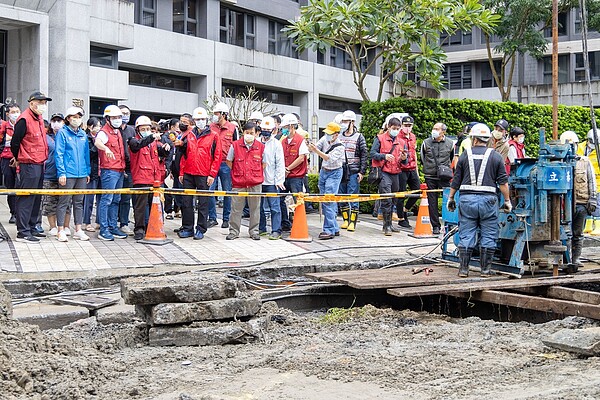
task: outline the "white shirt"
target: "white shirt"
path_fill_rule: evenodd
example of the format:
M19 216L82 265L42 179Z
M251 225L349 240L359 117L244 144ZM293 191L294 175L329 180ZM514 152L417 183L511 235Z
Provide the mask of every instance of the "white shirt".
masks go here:
M96 138L98 140L103 144L106 144L108 141L108 137L106 133L106 132L102 131L102 130L97 133Z
M264 180L263 185L283 185L285 178L285 163L283 149L280 141L271 137L267 142L263 142L264 146L263 162L266 164L264 170Z

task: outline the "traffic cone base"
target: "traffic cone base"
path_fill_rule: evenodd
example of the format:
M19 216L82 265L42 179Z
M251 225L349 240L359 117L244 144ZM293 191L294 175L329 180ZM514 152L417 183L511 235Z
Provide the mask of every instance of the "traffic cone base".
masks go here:
M296 206L294 210L294 218L290 234L290 236L284 239L288 241L307 242L312 242L312 237L309 236L308 230L308 226L304 202L299 202Z
M152 202L146 234L143 240L138 241L139 243L157 245L164 245L173 242L173 239L168 239L164 231L163 208L159 192L155 192L153 197Z
M419 209L416 223L414 233L408 235L415 238L431 238L438 237L433 235L429 212L427 195L425 191L423 191L421 197L421 202L419 206Z

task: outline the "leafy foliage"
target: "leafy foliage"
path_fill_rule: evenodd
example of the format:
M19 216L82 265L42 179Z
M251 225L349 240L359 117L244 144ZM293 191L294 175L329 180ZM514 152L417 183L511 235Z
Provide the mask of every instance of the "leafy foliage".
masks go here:
M259 111L264 115L272 115L278 112L277 108L271 103L260 97L258 91L252 86L247 86L245 91L240 93L233 93L226 91L224 96L220 96L217 92L213 92L204 102L205 108L211 113L214 105L220 102L227 104L230 110L230 121L237 121L239 125L248 120L252 112Z

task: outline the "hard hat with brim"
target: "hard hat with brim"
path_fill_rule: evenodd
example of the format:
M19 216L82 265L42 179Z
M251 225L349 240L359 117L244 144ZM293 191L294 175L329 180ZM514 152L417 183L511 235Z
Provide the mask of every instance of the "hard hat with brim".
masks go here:
M39 91L32 92L29 96L27 101L30 102L34 100L43 100L52 101L52 99L46 96L43 92Z
M326 127L323 131L324 133L332 135L333 134L339 133L341 129L340 125L334 122L329 122Z

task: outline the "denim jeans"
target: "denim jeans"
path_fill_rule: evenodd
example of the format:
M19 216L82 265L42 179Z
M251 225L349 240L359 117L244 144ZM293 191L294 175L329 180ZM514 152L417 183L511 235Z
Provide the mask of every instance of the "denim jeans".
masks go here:
M91 224L91 217L93 209L94 201L94 197L96 200L96 207L98 207L101 196L100 194L88 194L84 196L83 224ZM91 190L96 189L100 189L100 177L96 177L87 184L86 188ZM96 212L96 223L99 223L98 210Z
M261 197L261 207L259 229L259 233L267 232L266 216L266 212L270 212L271 220L271 234L276 232L281 233L281 214L280 201L279 197ZM278 193L278 188L274 185L262 185L262 193Z
M102 194L97 209L97 213L99 217L100 229L101 233L108 231L110 229L116 229L119 210L120 194ZM101 169L101 185L102 189L118 189L122 188L124 176L124 172L119 172L107 169Z
M358 173L354 174L350 174L348 177L348 182L340 183L339 192L341 194L356 194L360 193L360 185L358 181ZM344 206L348 205L350 208L350 210L359 210L359 202L344 202L339 204L339 206Z
M458 207L459 211L459 235L460 241L459 247L471 248L475 248L477 244L477 237L479 233L481 248L487 248L494 249L499 235L498 216L499 208L497 195L491 194L485 194L461 194Z
M220 180L222 189L224 191L232 191L232 185L231 170L224 161L220 167L217 177ZM225 196L223 200L223 221L229 221L229 217L231 212L231 196ZM217 220L216 207L216 197L212 196L209 199L209 209L208 214L209 220ZM218 184L217 178L210 187L210 190L217 190Z
M304 177L295 177L291 178L286 178L284 183L285 187L285 191L282 192L291 193L296 193L303 192ZM284 196L280 196L281 220L281 225L282 229L290 231L291 227L291 223L289 219L289 212L286 205Z
M342 167L334 170L326 170L322 168L320 171L318 185L320 194L337 194L343 174ZM337 213L337 203L333 202L322 202L322 209L324 216L323 231L332 235L339 231L340 229L336 219Z

